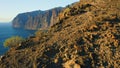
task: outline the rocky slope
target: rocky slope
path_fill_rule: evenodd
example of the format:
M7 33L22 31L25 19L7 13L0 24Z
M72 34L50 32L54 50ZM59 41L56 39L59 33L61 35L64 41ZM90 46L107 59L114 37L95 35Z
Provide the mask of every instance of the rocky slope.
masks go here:
M54 68L119 68L120 66L120 6L120 1L118 0L80 0L80 2L78 2L68 7L61 12L59 16L59 21L50 28L49 30L45 31L40 31L36 32L36 36L35 37L31 37L14 48L12 48L1 58L0 63L0 67L5 68Z
M14 18L12 22L13 26L13 27L18 28L33 29L34 30L39 29L43 29L48 28L48 27L53 25L56 21L56 19L58 15L62 9L62 7L58 7L56 8L44 11L38 10L40 11L36 11L24 13L19 14Z

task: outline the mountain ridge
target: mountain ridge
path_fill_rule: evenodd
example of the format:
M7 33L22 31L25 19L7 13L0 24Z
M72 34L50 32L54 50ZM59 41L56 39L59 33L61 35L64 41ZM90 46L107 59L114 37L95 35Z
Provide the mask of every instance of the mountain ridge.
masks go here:
M62 9L62 7L57 7L55 8L43 11L41 10L29 12L23 13L18 14L13 20L12 22L13 26L13 27L17 28L32 29L32 30L43 29L41 28L46 29L47 28L56 22L55 20L57 19L52 20L54 19L51 18L55 17L53 18L57 18L57 17L59 13Z

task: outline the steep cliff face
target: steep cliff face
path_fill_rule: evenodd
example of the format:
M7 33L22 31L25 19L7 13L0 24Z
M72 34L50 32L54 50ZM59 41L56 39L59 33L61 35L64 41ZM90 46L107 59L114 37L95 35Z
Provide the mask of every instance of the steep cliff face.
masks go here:
M62 9L63 8L59 7L57 8L56 8L44 11L36 11L25 13L18 14L13 20L12 23L13 23L13 27L18 28L33 29L44 29L48 28L48 27L53 25L56 21L56 19L58 15Z
M120 7L120 1L118 0L79 0L82 2L78 2L72 5L67 7L60 13L58 22L52 26L49 30L45 31L39 31L37 32L35 37L30 38L20 44L20 46L16 45L16 47L12 49L9 50L0 60L0 67L5 68L9 67L12 68L119 68L120 66Z

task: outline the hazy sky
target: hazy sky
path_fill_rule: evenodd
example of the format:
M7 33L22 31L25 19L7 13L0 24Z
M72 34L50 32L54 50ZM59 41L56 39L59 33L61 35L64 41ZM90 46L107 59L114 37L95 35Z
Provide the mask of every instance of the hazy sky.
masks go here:
M45 10L50 9L56 7L62 6L63 7L69 4L79 1L80 0L0 0L0 22L9 22L19 13L28 12L38 10Z

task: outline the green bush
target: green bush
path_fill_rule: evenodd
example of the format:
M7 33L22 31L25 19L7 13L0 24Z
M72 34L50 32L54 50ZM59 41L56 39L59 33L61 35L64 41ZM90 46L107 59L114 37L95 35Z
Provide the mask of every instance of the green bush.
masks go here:
M4 45L4 47L14 47L18 45L20 44L18 43L20 43L25 40L21 37L17 36L12 36L14 37L11 37L5 40Z

